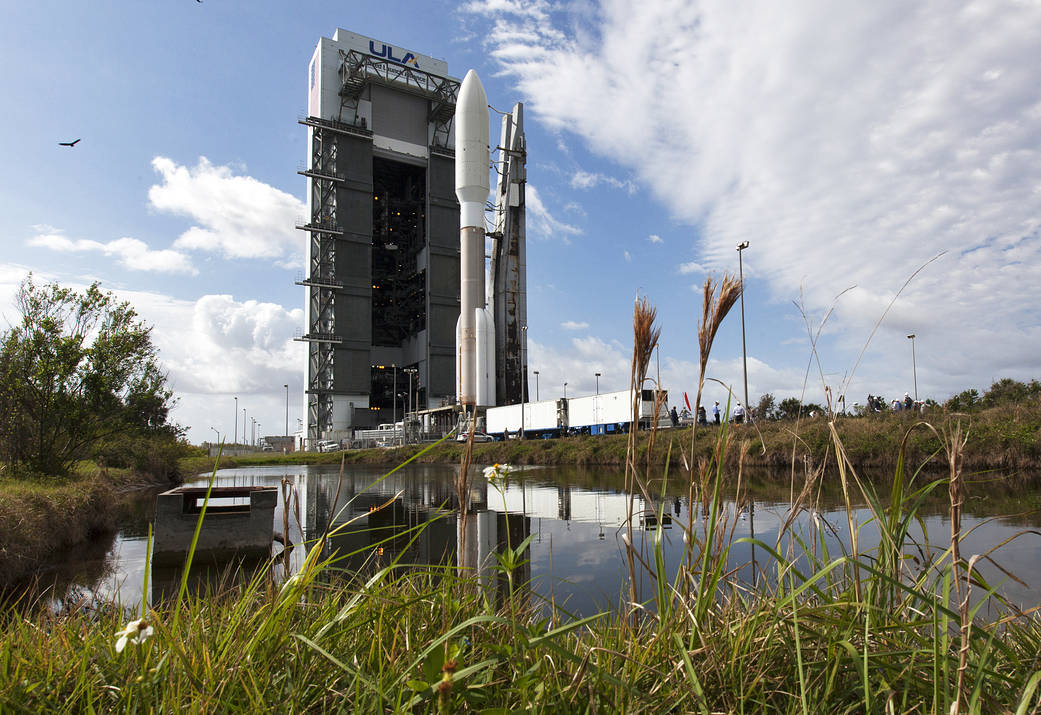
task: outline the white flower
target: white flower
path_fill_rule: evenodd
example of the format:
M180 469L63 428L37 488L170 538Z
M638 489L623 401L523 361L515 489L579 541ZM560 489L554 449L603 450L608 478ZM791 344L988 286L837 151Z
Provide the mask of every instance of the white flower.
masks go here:
M514 470L509 464L496 464L485 468L483 472L485 479L494 484L507 481L508 475Z
M152 636L154 631L152 627L147 620L142 618L128 623L123 630L115 634L119 637L115 645L115 649L117 653L121 653L129 642L137 645L142 643Z

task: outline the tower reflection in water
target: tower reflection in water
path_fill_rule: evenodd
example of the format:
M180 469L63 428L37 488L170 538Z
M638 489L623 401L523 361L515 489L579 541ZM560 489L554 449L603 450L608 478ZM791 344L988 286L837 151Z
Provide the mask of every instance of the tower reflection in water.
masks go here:
M509 582L493 554L520 545L531 532L531 518L522 513L488 509L489 485L479 473L471 475L470 508L464 522L458 513L453 471L437 466L420 466L381 479L379 471L355 468L341 477L319 469L303 469L291 475L272 468L240 469L229 475L218 474L216 485L237 486L286 483L287 489L281 489L274 517L276 543L275 552L282 551L273 570L277 579L301 569L308 550L328 528L331 534L323 549L322 557L336 556L335 568L353 575L366 576L391 563L420 566L462 565L473 572L481 584L501 597L509 593ZM261 564L236 562L234 554L227 554L227 561L200 563L193 567L190 582L194 589L218 585L234 573L248 573ZM152 598L176 598L183 569L152 566ZM526 550L512 576L516 593L528 594L531 580L530 550ZM465 530L465 552L460 549L460 534Z

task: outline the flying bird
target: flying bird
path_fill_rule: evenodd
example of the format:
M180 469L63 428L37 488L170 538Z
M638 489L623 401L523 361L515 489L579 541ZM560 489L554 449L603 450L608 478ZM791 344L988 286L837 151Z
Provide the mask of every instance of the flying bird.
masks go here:
M59 142L60 147L61 146L74 147L80 140L79 138L71 142Z

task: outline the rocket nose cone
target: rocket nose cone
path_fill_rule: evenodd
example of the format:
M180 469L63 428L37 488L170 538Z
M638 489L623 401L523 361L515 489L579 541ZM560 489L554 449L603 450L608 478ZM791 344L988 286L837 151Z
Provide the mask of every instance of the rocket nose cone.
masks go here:
M468 103L479 102L487 106L486 94L481 81L478 75L474 69L467 70L467 72L460 87L458 103L461 105Z
M471 69L466 74L458 93L454 131L456 150L455 164L456 172L456 193L460 203L475 202L483 206L490 189L489 171L489 118L486 94L477 73ZM469 222L462 225L476 225Z

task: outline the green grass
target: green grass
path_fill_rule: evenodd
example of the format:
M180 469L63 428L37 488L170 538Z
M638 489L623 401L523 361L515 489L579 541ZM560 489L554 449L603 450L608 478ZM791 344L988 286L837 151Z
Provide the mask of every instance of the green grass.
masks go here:
M540 618L523 601L497 607L473 582L449 569L382 572L367 585L351 581L331 564L318 565L310 575L281 590L259 580L237 590L190 596L182 608L163 607L150 614L156 635L118 655L113 648L126 617L113 610L95 614L82 611L61 617L7 618L0 658L0 707L4 712L77 711L305 712L312 711L485 711L489 708L554 712L800 712L805 701L811 712L883 712L890 702L896 712L948 712L956 686L957 639L941 626L957 618L934 598L912 589L887 602L877 592L859 601L852 596L849 559L838 558L805 577L790 570L778 587L750 593L724 585L717 596L696 590L688 610L676 609L664 620L607 614L580 622ZM1021 702L1032 674L1041 668L1041 626L1035 617L979 625L970 646L968 689L976 698L975 712L1011 712Z

